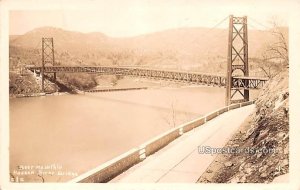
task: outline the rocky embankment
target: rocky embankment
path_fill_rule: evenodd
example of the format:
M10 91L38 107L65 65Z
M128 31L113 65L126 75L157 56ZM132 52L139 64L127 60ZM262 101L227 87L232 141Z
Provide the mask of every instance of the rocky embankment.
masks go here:
M256 103L256 112L251 115L248 118L232 138L228 142L224 148L230 148L230 150L245 150L241 152L227 153L219 154L211 165L207 169L205 173L204 172L197 182L204 183L271 183L276 177L289 173L289 98L288 75L288 71L284 71L269 81L261 91Z
M86 75L75 74L75 76L68 76L64 75L57 77L55 81L50 75L45 75L45 82L44 87L47 94L58 92L76 93L81 90L89 89L97 85L96 84L87 73ZM42 80L40 76L35 76L32 72L28 71L26 73L20 74L21 73L11 71L9 77L9 90L10 96L14 97L35 96L45 95L41 88Z
M36 77L31 73L26 73L22 75L18 73L13 72L9 72L9 92L10 96L14 96L25 95L23 96L31 95L29 96L43 94L42 90L41 89L41 79L40 77ZM56 85L52 83L47 80L45 80L45 86L50 93L52 92L56 92L58 88L57 85Z

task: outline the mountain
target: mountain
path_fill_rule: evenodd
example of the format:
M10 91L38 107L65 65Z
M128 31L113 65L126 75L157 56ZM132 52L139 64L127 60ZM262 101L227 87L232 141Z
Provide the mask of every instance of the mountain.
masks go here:
M9 41L12 42L13 41L21 35L10 35L9 37Z
M55 60L61 59L65 63L71 59L80 63L85 62L88 64L101 62L101 64L116 64L117 59L130 64L152 64L163 64L184 65L207 62L205 64L212 64L209 62L216 62L216 59L226 62L227 53L228 33L228 29L210 29L201 27L172 29L131 37L117 38L111 37L99 32L85 33L64 30L59 28L49 27L38 28L19 36L11 36L10 45L10 49L14 50L17 49L41 49L41 39L44 37L54 37L54 42L55 52L60 55L64 53L72 57L59 57ZM249 53L249 57L252 58L260 56L264 47L274 41L274 36L270 31L254 30L248 30Z
M211 30L207 28L184 28L172 29L134 37L120 38L115 38L107 36L104 34L99 32L87 33L83 33L71 31L67 31L59 28L49 27L43 27L32 30L23 35L15 36L11 36L11 46L17 46L25 48L40 48L41 40L42 37L54 37L55 48L68 50L81 49L88 50L115 49L121 48L122 49L137 49L149 51L154 50L168 50L176 52L180 52L185 54L210 52L214 53L218 52L226 57L227 47L227 43L228 33L227 29L215 29ZM249 51L255 53L257 49L259 49L272 38L270 32L257 30L249 30L248 34L249 36Z
M41 48L41 42L43 37L53 37L54 41L55 49L64 50L85 49L89 49L98 48L98 44L105 44L110 45L106 41L110 38L101 33L92 33L86 34L78 32L68 31L59 28L49 27L41 27L43 28L38 28L17 37L11 41L10 46L13 46L25 48Z

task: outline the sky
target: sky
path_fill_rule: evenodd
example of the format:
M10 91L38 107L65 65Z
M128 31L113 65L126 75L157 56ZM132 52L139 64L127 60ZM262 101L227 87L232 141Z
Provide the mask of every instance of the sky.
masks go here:
M74 1L64 0L54 0L50 1L40 0L25 0L23 4L19 3L17 4L11 3L9 14L9 31L10 35L20 35L39 27L47 26L51 26L73 31L77 31L86 33L91 32L101 32L112 37L124 37L133 36L175 28L188 27L206 27L211 28L231 14L235 16L248 16L249 29L265 29L269 27L271 20L275 20L281 25L288 25L288 19L289 5L283 1L277 0L266 1L247 0L239 1L233 0L229 1L225 0L171 0L113 0L109 1L99 0ZM228 19L217 27L224 28L228 27Z

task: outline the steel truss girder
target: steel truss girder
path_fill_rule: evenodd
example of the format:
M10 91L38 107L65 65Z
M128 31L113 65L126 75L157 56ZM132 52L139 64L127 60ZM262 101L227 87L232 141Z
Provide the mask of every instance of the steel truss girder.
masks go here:
M116 67L94 66L93 67L87 66L48 66L44 68L44 72L47 73L91 73L107 75L118 75L131 76L142 77L153 78L161 80L166 80L177 81L187 83L201 84L221 86L226 86L227 80L226 82L226 77L222 76L214 75L210 75L198 73L186 72L170 71L158 70L141 68L127 67ZM257 79L253 78L249 79L232 77L232 88L241 88L254 89L261 88L267 79ZM42 68L37 66L31 66L26 68L32 71L36 71L40 72Z
M186 72L172 71L157 70L140 68L122 67L106 67L96 66L92 67L86 66L88 67L82 66L48 66L44 68L44 73L89 73L106 74L111 74L115 75L116 74L128 76L136 76L141 77L154 78L164 80L169 80L183 82L188 83L205 84L210 85L225 86L226 82L226 78L222 76L214 75L207 75L199 73ZM27 67L27 69L34 71L39 71L43 68L35 66L33 67Z

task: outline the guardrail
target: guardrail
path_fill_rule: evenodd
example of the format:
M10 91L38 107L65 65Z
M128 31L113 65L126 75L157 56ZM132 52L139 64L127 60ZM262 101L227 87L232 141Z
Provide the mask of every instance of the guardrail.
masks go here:
M134 165L144 160L148 156L152 154L161 149L180 136L185 133L193 129L202 125L212 119L230 110L236 109L242 107L253 104L255 101L246 102L235 104L221 108L217 110L207 114L204 116L183 124L173 129L171 129L152 139L144 143L138 147L130 150L119 156L79 176L68 182L75 183L104 183L109 181L115 177L128 169Z

